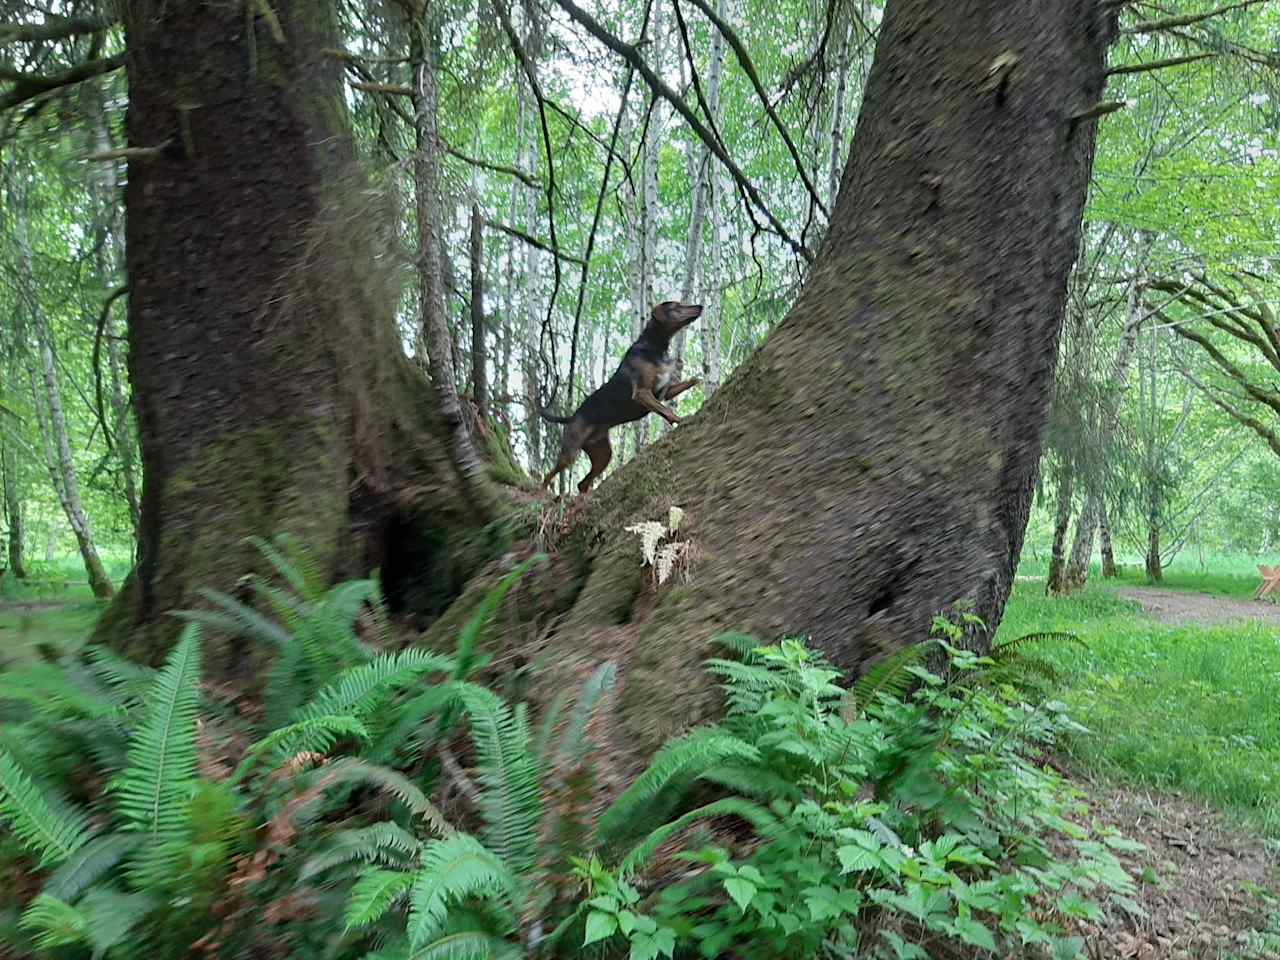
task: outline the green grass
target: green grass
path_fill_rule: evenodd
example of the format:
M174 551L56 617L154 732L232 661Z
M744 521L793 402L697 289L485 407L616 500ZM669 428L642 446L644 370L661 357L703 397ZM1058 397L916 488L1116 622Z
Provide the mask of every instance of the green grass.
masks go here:
M1260 583L1257 564L1275 565L1280 562L1280 553L1271 558L1256 558L1240 554L1205 554L1202 559L1195 551L1184 551L1165 569L1162 581L1155 585L1146 575L1142 558L1137 556L1117 557L1118 582L1128 586L1157 586L1161 588L1204 593L1246 599L1251 598ZM1024 555L1017 569L1019 576L1047 576L1048 562L1047 551L1041 550L1032 555ZM1100 565L1094 562L1090 569L1090 581L1100 578Z
M1086 643L1087 649L1066 642L1039 648L1063 673L1062 699L1072 708L1072 715L1092 732L1073 739L1067 747L1085 768L1163 788L1173 788L1196 794L1229 811L1243 813L1271 835L1280 837L1280 630L1261 623L1228 627L1170 627L1157 623L1105 586L1093 585L1078 595L1047 599L1039 582L1017 583L997 637L1004 640L1039 631L1072 631Z

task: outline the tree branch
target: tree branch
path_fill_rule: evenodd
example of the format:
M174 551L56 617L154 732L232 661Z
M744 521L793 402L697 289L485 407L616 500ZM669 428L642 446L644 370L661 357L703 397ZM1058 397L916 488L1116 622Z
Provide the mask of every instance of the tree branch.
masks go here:
M756 71L754 64L745 46L731 25L717 15L705 0L690 0L711 22L732 47L740 65L750 81L768 117L786 145L799 175L813 202L829 221L830 213L818 195L794 143L770 102Z
M414 97L414 91L410 86L378 82L349 80L348 83L354 88L366 92L402 96L409 98Z
M1205 337L1196 332L1181 325L1173 325L1174 332L1179 336L1197 343L1223 372L1238 384L1250 398L1270 408L1280 415L1280 397L1273 391L1269 394L1247 378L1241 370L1237 367Z
M125 52L110 57L91 60L59 73L34 75L21 73L7 68L0 68L0 81L13 83L12 89L0 96L0 110L7 110L49 92L79 83L91 78L114 71L124 66L127 58Z
M671 104L745 192L755 206L767 219L771 228L791 249L808 263L813 263L814 255L806 246L793 238L779 220L765 204L758 191L707 128L701 123L685 101L662 80L644 60L638 49L614 36L588 13L571 0L554 0L558 5L594 37L629 63L639 72L653 92Z
M1186 14L1155 20L1139 22L1121 31L1126 34L1137 34L1150 33L1190 26L1216 17L1226 13L1245 8L1265 0L1241 0L1243 1L1224 6L1202 13Z
M512 176L534 189L540 188L541 184L539 180L531 174L514 167L469 156L447 144L443 144L446 153L470 165L483 169Z
M105 30L116 23L117 19L113 17L67 17L49 16L40 24L22 24L0 23L0 47L16 42L27 43L38 43L55 41Z
M95 385L95 399L94 412L102 428L104 440L109 454L113 452L113 440L106 421L100 360L102 342L111 307L116 300L129 292L129 285L123 285L112 291L105 300L98 316L92 353L92 363Z
M1206 52L1141 63L1117 66L1109 68L1104 75L1108 76L1129 75L1158 70L1191 63L1215 57L1218 54L1211 52Z
M514 226L498 221L486 218L486 224L528 244L533 247L553 255L557 260L561 260L581 266L585 263L583 259L561 251L555 246L538 239Z

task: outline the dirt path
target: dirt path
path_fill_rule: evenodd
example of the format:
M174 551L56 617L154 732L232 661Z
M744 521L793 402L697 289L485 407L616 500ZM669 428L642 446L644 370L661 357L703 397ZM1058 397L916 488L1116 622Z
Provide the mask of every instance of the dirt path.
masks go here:
M1250 601L1201 593L1152 588L1121 588L1116 591L1119 595L1136 602L1151 616L1163 622L1174 625L1198 624L1211 625L1256 621L1267 622L1280 628L1280 605L1265 601Z

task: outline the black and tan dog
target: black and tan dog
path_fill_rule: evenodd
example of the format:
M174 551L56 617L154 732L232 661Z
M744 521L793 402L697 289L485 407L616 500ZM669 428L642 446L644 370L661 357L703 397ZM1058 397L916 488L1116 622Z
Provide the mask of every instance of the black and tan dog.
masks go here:
M612 453L608 432L612 427L641 419L649 413L656 413L675 426L681 419L662 401L670 401L698 383L695 379L672 383L677 364L667 355L671 339L684 327L700 316L704 307L668 301L655 307L646 326L610 379L586 399L571 417L559 417L542 410L541 415L548 421L567 424L556 464L543 481L542 488L547 489L555 476L571 466L584 449L590 458L591 470L578 486L579 493L585 493L610 462Z

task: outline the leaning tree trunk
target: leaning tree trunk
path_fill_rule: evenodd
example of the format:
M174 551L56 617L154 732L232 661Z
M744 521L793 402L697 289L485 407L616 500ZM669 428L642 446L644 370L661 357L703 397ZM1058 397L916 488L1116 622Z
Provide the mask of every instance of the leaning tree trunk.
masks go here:
M1100 501L1096 494L1090 494L1086 499L1078 519L1071 550L1067 563L1064 578L1064 585L1067 592L1081 589L1087 581L1089 566L1091 560L1100 511Z
M603 659L622 659L619 739L631 750L651 748L666 734L714 710L715 699L701 666L715 634L735 628L769 639L787 631L803 633L845 670L927 636L934 615L964 600L989 627L970 641L981 648L999 621L1011 586L1035 484L1070 267L1074 259L1095 141L1095 108L1104 88L1104 53L1114 30L1114 6L1095 0L968 1L890 0L832 223L809 277L789 315L700 412L602 486L586 507L571 539L587 567L583 589L546 654L548 690ZM640 520L664 520L672 503L686 511L676 539L689 545L688 583L666 586L650 599L637 539L623 528Z
M129 300L129 368L134 388L144 476L139 563L97 631L100 639L153 660L163 656L178 625L170 612L196 604L199 586L231 590L259 558L244 537L288 533L306 544L319 566L337 577L379 566L392 597L419 581L432 587L422 604L445 604L472 565L459 558L460 540L479 523L449 452L448 435L429 387L401 352L392 319L400 291L395 276L381 272L379 216L357 164L344 97L343 66L324 52L339 45L334 0L272 0L270 17L248 17L237 4L135 0L125 7L129 61L129 145L157 150L130 165L126 196ZM233 641L210 645L211 677L251 678L263 654ZM404 545L432 543L410 556Z

